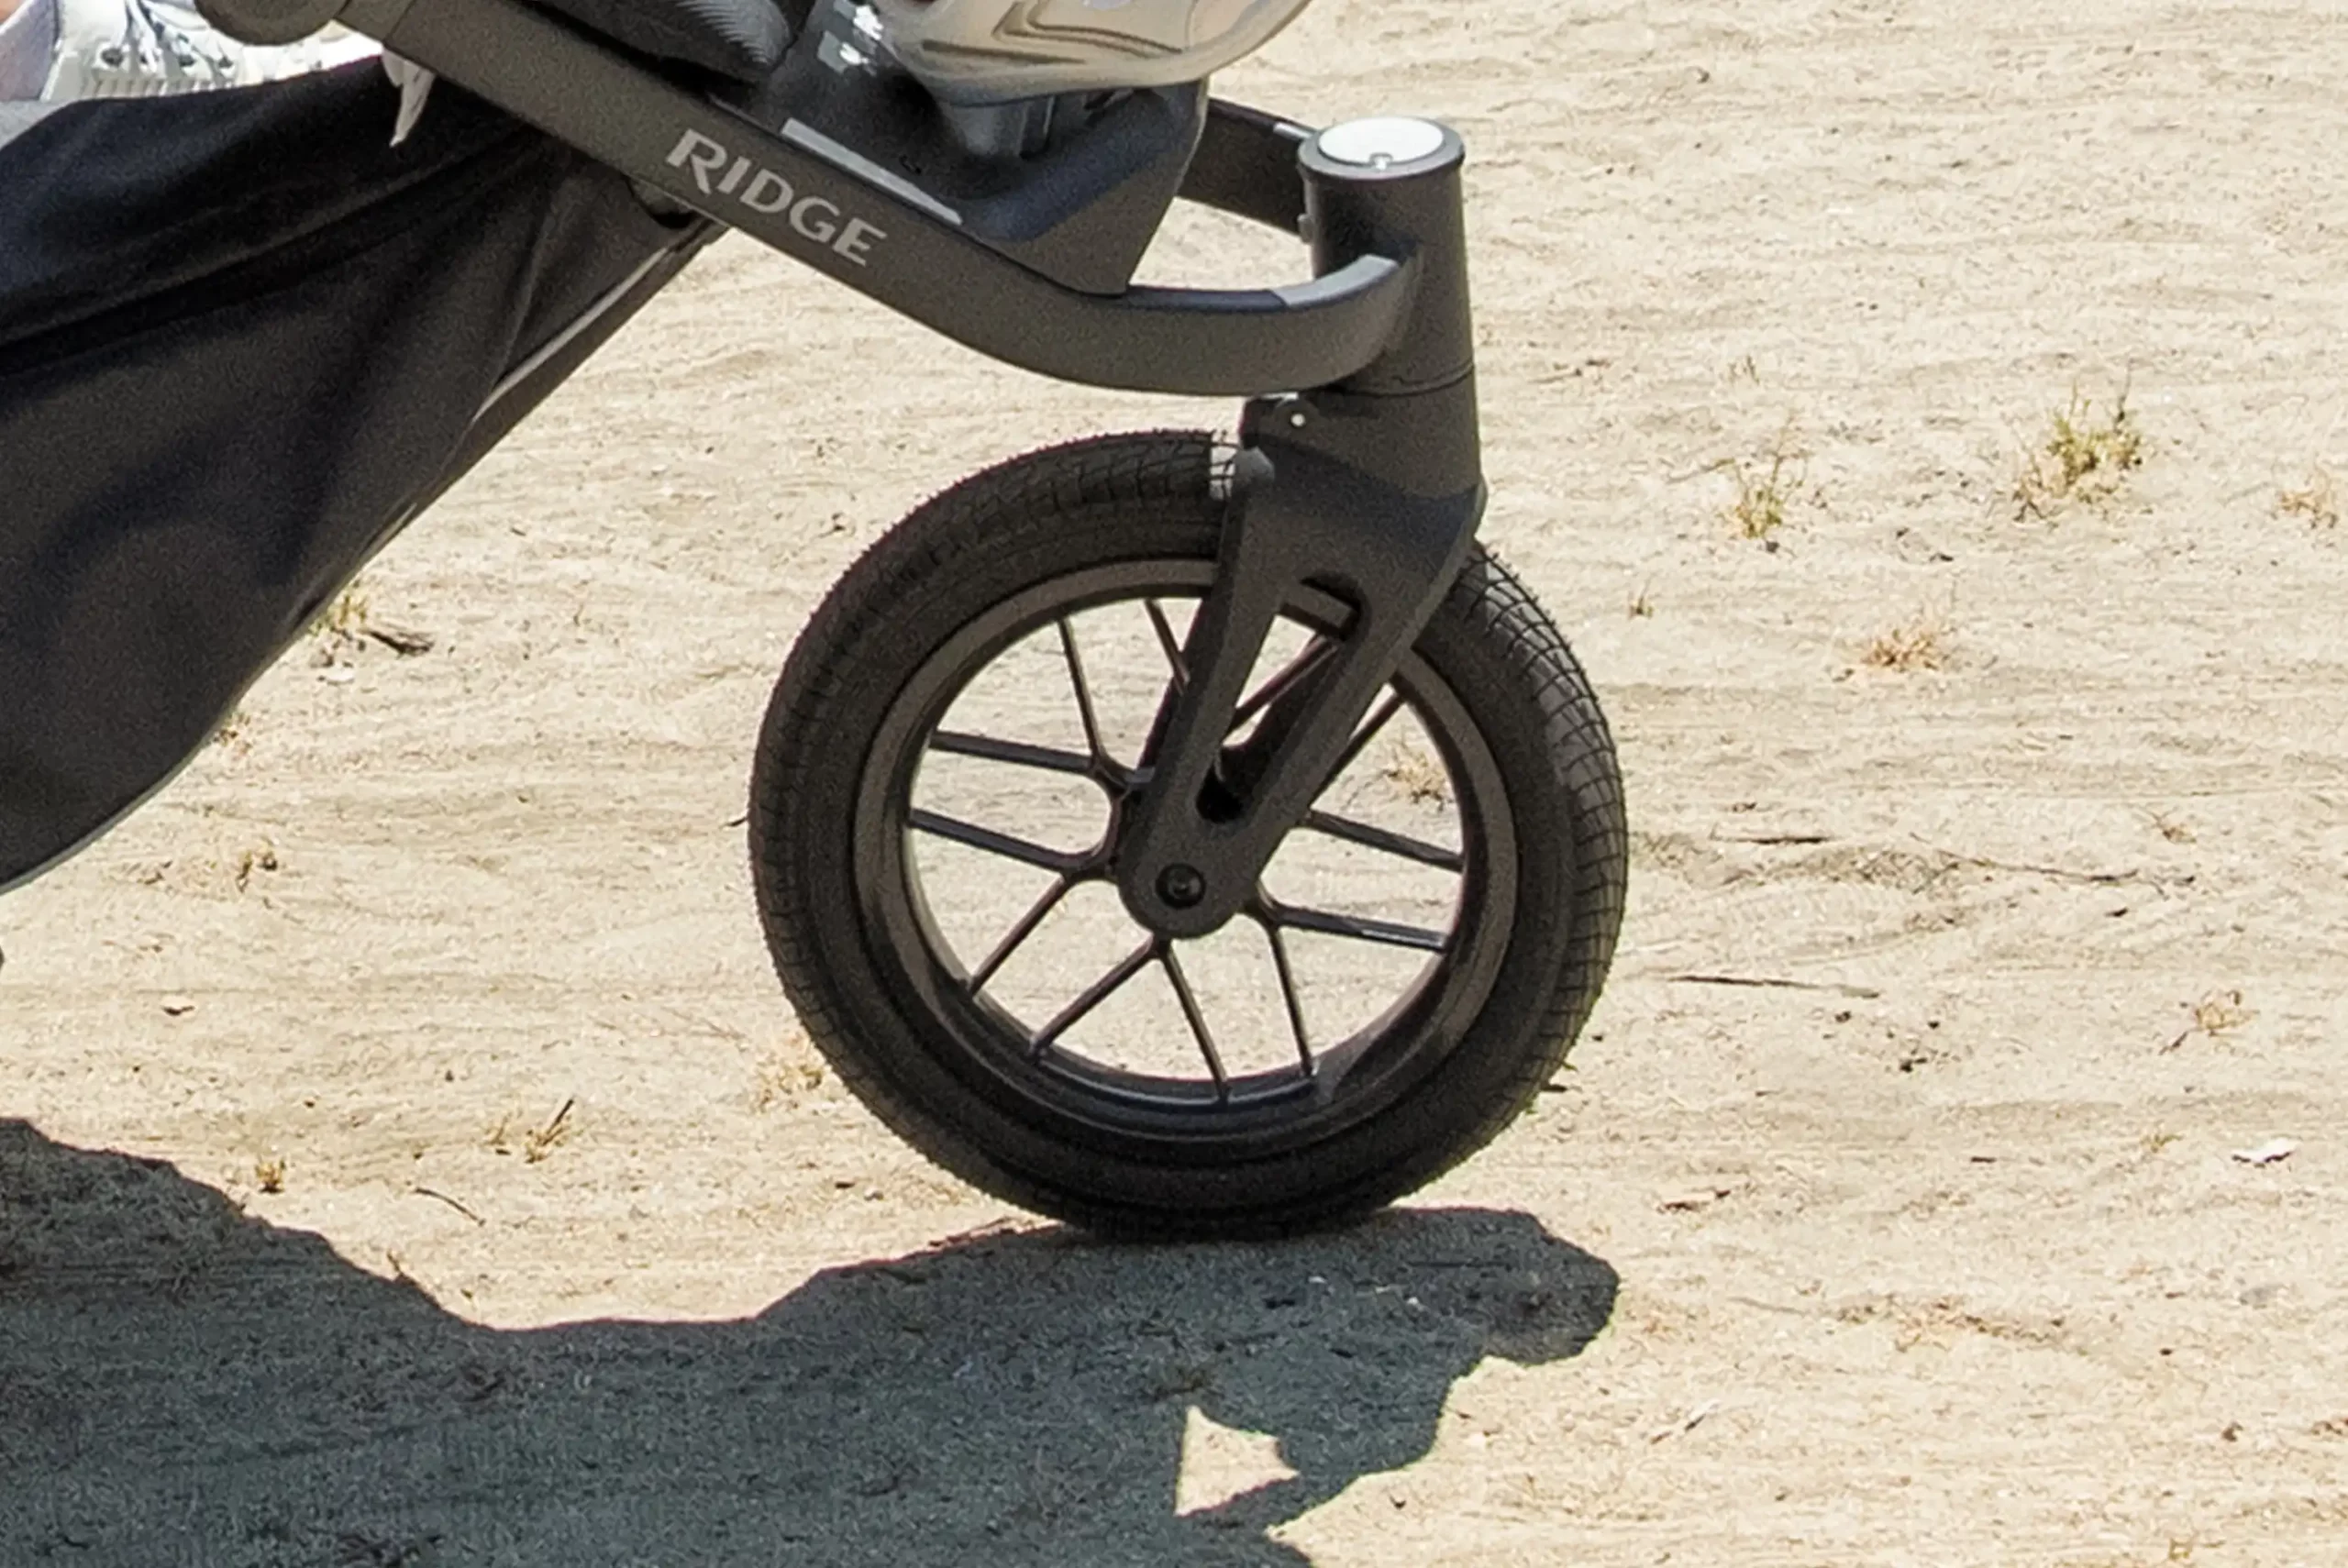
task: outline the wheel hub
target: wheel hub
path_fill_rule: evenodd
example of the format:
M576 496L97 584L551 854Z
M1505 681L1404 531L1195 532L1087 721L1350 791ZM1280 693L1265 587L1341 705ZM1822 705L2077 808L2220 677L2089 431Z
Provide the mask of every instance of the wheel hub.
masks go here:
M1156 880L1156 890L1159 899L1173 909L1183 910L1193 908L1202 901L1206 893L1206 879L1198 869L1186 864L1178 863L1165 868Z

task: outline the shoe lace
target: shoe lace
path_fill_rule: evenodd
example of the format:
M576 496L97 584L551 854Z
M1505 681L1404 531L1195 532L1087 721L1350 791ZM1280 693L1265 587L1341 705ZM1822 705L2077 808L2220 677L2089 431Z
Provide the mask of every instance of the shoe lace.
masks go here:
M233 81L237 67L235 59L216 43L197 37L158 16L145 0L123 0L124 29L119 40L98 50L96 62L102 70L116 72L161 71L167 77L203 76L218 84Z

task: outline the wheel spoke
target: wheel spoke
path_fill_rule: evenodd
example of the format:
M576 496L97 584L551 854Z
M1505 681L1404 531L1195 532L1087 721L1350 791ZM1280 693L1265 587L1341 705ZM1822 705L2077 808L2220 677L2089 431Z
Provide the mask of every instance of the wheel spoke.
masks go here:
M1059 903L1076 883L1064 875L1040 898L1002 940L985 960L965 983L967 991L974 995L983 989L1000 969Z
M1273 904L1267 912L1271 922L1281 927L1381 944L1436 952L1445 951L1449 942L1448 934L1416 926L1295 906Z
M1308 1078L1317 1076L1317 1065L1310 1045L1301 999L1281 931L1278 925L1266 925L1265 930L1273 955L1276 971L1282 991L1287 1012L1303 1071Z
M1316 635L1312 643L1235 708L1225 734L1236 733L1311 675L1338 645L1331 639ZM1161 705L1144 759L1150 758L1172 712L1175 701L1188 686L1189 673L1184 650L1157 599L1144 602L1159 645L1172 673L1172 685Z
M1255 716L1288 692L1323 663L1337 645L1331 639L1317 636L1311 644L1266 682L1256 693L1246 700L1234 712L1230 729L1235 732L1242 728Z
M1158 600L1152 598L1143 602L1172 677L1161 695L1138 761L1138 771L1147 773L1155 769L1158 752L1188 682L1188 670L1182 647Z
M964 732L937 731L931 736L931 750L1088 778L1095 776L1096 768L1091 760L1075 753Z
M1163 945L1160 957L1186 1019L1216 1086L1218 1099L1228 1099L1229 1079L1200 1006L1180 965L1173 944L1168 943Z
M1403 700L1399 693L1390 693L1355 734L1323 780L1322 789L1324 792L1352 764L1403 706Z
M1465 863L1462 854L1428 842L1316 810L1309 812L1301 825L1324 834L1451 872L1463 871Z
M1159 602L1153 598L1146 601L1146 608L1154 628L1162 652L1168 662L1175 688L1179 690L1188 684L1189 674L1183 650Z
M1063 615L1057 624L1065 661L1090 753L1096 765L1105 765L1109 758L1102 742L1095 708L1070 619Z
M1083 867L1091 857L1050 849L1024 839L917 808L907 814L910 825L914 829L1068 877Z
M1058 1039L1144 968L1158 952L1158 941L1154 936L1146 941L1073 1000L1028 1043L1030 1060L1037 1060Z

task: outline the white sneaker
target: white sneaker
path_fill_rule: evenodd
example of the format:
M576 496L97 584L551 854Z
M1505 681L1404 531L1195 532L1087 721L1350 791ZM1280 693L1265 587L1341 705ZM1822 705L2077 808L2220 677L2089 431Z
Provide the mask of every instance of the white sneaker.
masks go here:
M58 0L58 39L54 61L40 97L45 101L161 96L260 83L325 70L381 53L375 41L337 27L289 46L267 48L242 45L213 29L191 6L169 0Z

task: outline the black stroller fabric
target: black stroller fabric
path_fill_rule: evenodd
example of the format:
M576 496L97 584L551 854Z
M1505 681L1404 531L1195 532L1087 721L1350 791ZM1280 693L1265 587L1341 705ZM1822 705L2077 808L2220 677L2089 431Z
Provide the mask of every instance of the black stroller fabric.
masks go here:
M176 100L70 105L0 146L0 891L71 853L161 785L200 748L235 701L375 549L440 489L501 380L673 243L617 176L443 83L408 142L388 146L398 95L372 63L320 77Z

